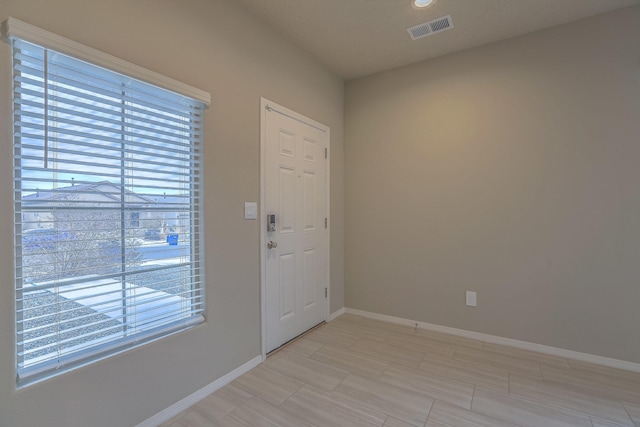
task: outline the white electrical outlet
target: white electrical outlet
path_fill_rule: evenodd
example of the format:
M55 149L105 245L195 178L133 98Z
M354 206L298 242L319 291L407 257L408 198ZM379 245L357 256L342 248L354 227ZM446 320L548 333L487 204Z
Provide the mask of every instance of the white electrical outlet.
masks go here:
M466 305L475 307L477 304L476 296L476 292L472 291L467 291L466 294Z

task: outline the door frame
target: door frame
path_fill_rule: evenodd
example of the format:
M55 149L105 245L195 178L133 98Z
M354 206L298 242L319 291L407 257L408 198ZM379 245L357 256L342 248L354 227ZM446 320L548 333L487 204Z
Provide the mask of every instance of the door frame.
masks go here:
M267 159L266 140L266 117L267 109L270 108L295 120L302 122L326 133L327 137L327 156L325 164L325 197L326 215L328 219L326 254L326 263L327 291L325 321L329 319L330 313L331 282L330 277L330 190L330 127L320 123L265 98L261 96L260 101L260 214L258 218L260 233L260 277L261 333L261 345L262 361L266 360L267 336L266 301L266 253L267 249L266 212L266 163Z

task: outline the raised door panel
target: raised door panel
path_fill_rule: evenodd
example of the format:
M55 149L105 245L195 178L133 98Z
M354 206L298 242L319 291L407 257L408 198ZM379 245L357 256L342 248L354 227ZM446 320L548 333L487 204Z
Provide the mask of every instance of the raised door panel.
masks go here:
M313 308L317 301L317 251L314 249L305 249L303 257L303 273L304 305L304 309L307 310Z
M294 168L280 165L279 174L280 196L278 211L280 217L279 222L279 232L282 234L291 233L295 233L296 213L296 173Z
M314 172L306 171L303 174L304 181L303 182L303 193L302 197L303 201L303 231L313 231L317 229L317 223L318 219L316 215L317 197L316 191L317 181L317 176Z
M286 319L295 315L296 311L296 276L295 253L291 252L280 253L279 260L279 286L280 302L279 317L281 321Z

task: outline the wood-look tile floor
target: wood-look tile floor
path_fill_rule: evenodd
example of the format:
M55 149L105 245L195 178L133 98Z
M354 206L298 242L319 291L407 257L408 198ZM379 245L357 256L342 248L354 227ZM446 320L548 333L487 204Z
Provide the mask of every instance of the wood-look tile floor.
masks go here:
M166 423L161 427L297 427L314 426L455 427L572 426L595 427L640 427L640 374L474 340L382 322L347 314L314 330L269 356L264 363L204 399Z

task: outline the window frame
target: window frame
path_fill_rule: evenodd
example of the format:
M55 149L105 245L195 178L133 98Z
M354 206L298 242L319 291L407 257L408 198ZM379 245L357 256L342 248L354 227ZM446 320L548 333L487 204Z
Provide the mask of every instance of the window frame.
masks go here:
M110 71L181 95L197 101L203 105L202 112L210 105L210 97L208 93L163 76L36 27L13 18L9 18L2 23L2 34L11 42L13 55L13 40L19 40L39 46L49 51L54 51ZM16 252L14 265L15 281L15 310L16 340L16 375L18 387L25 386L61 373L128 350L151 341L165 337L205 321L203 315L186 322L160 326L118 341L115 345L111 342L91 347L78 352L71 353L56 364L37 365L30 369L20 370L18 366L20 362L18 332L22 307L20 302L23 285L20 270L22 261L17 261L18 251L22 250L23 226L14 221ZM202 165L201 152L199 152L198 169L190 179L197 179L197 184L189 191L197 193L197 203L190 202L191 207L190 214L196 217L199 225L195 228L199 239L190 236L191 241L199 242L191 247L191 267L199 269L200 285L194 292L199 297L202 315L205 308L204 254L202 198L203 198ZM123 210L122 224L126 223L130 226L141 222L139 210ZM15 201L15 208L23 214L21 197ZM188 229L193 234L193 221ZM15 113L11 117L15 128ZM18 137L14 136L14 144L18 143ZM200 136L200 145L204 137ZM20 190L14 189L18 195Z

